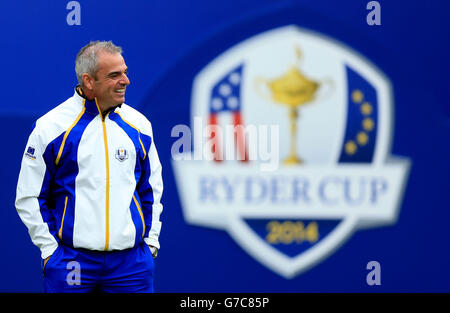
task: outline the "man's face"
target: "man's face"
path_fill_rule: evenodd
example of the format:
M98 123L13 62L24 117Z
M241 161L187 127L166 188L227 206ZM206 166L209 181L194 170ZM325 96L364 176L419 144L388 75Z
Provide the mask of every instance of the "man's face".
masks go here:
M94 94L103 110L109 109L118 105L124 103L126 87L130 84L130 82L127 76L127 67L123 58L119 53L113 54L101 51L97 53L98 66L98 70L96 74L96 79L94 83Z

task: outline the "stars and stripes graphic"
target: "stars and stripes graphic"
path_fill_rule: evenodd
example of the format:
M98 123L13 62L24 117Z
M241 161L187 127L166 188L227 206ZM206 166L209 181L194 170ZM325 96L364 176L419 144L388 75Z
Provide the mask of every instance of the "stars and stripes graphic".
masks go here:
M244 162L248 162L248 153L245 141L245 135L242 115L241 114L241 109L242 105L241 100L241 93L242 73L243 65L240 65L225 75L212 87L209 104L209 125L213 126L212 129L219 124L219 115L226 112L231 113L233 125L234 125L234 142L238 155L238 159ZM212 130L210 139L213 147L213 157L215 161L223 161L223 148L221 145L221 141L216 132Z

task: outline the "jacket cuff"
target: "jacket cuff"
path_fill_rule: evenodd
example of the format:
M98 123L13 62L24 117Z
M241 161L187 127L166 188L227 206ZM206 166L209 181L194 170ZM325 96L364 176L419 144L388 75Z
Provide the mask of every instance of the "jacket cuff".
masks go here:
M147 237L148 238L144 238L144 242L148 245L150 245L157 248L158 250L160 249L160 245L158 240L153 238Z
M52 245L48 247L44 248L41 249L41 258L44 259L45 259L53 254L58 247L58 244L54 245Z

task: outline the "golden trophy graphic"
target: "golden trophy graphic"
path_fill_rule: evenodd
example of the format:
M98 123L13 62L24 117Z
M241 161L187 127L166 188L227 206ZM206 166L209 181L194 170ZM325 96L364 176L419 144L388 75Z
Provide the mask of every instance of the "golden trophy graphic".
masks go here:
M283 160L283 164L288 165L295 165L303 163L303 161L297 154L297 124L299 116L299 108L311 102L316 99L316 94L321 84L308 78L295 66L291 66L285 74L278 78L272 80L268 80L264 78L258 78L256 81L258 91L261 84L265 85L269 91L270 96L270 100L278 104L285 106L289 109L290 133L290 153L288 157ZM297 59L301 59L301 52L297 47L296 51Z

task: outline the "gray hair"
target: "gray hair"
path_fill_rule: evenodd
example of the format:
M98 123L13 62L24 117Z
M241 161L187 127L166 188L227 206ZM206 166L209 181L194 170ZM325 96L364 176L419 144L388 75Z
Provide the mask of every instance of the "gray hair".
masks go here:
M92 41L88 44L80 49L80 50L76 57L75 64L75 70L77 78L79 85L83 86L82 76L85 72L95 78L98 70L98 63L97 56L99 51L104 51L113 54L117 53L122 54L122 48L113 44L112 41L100 41Z

